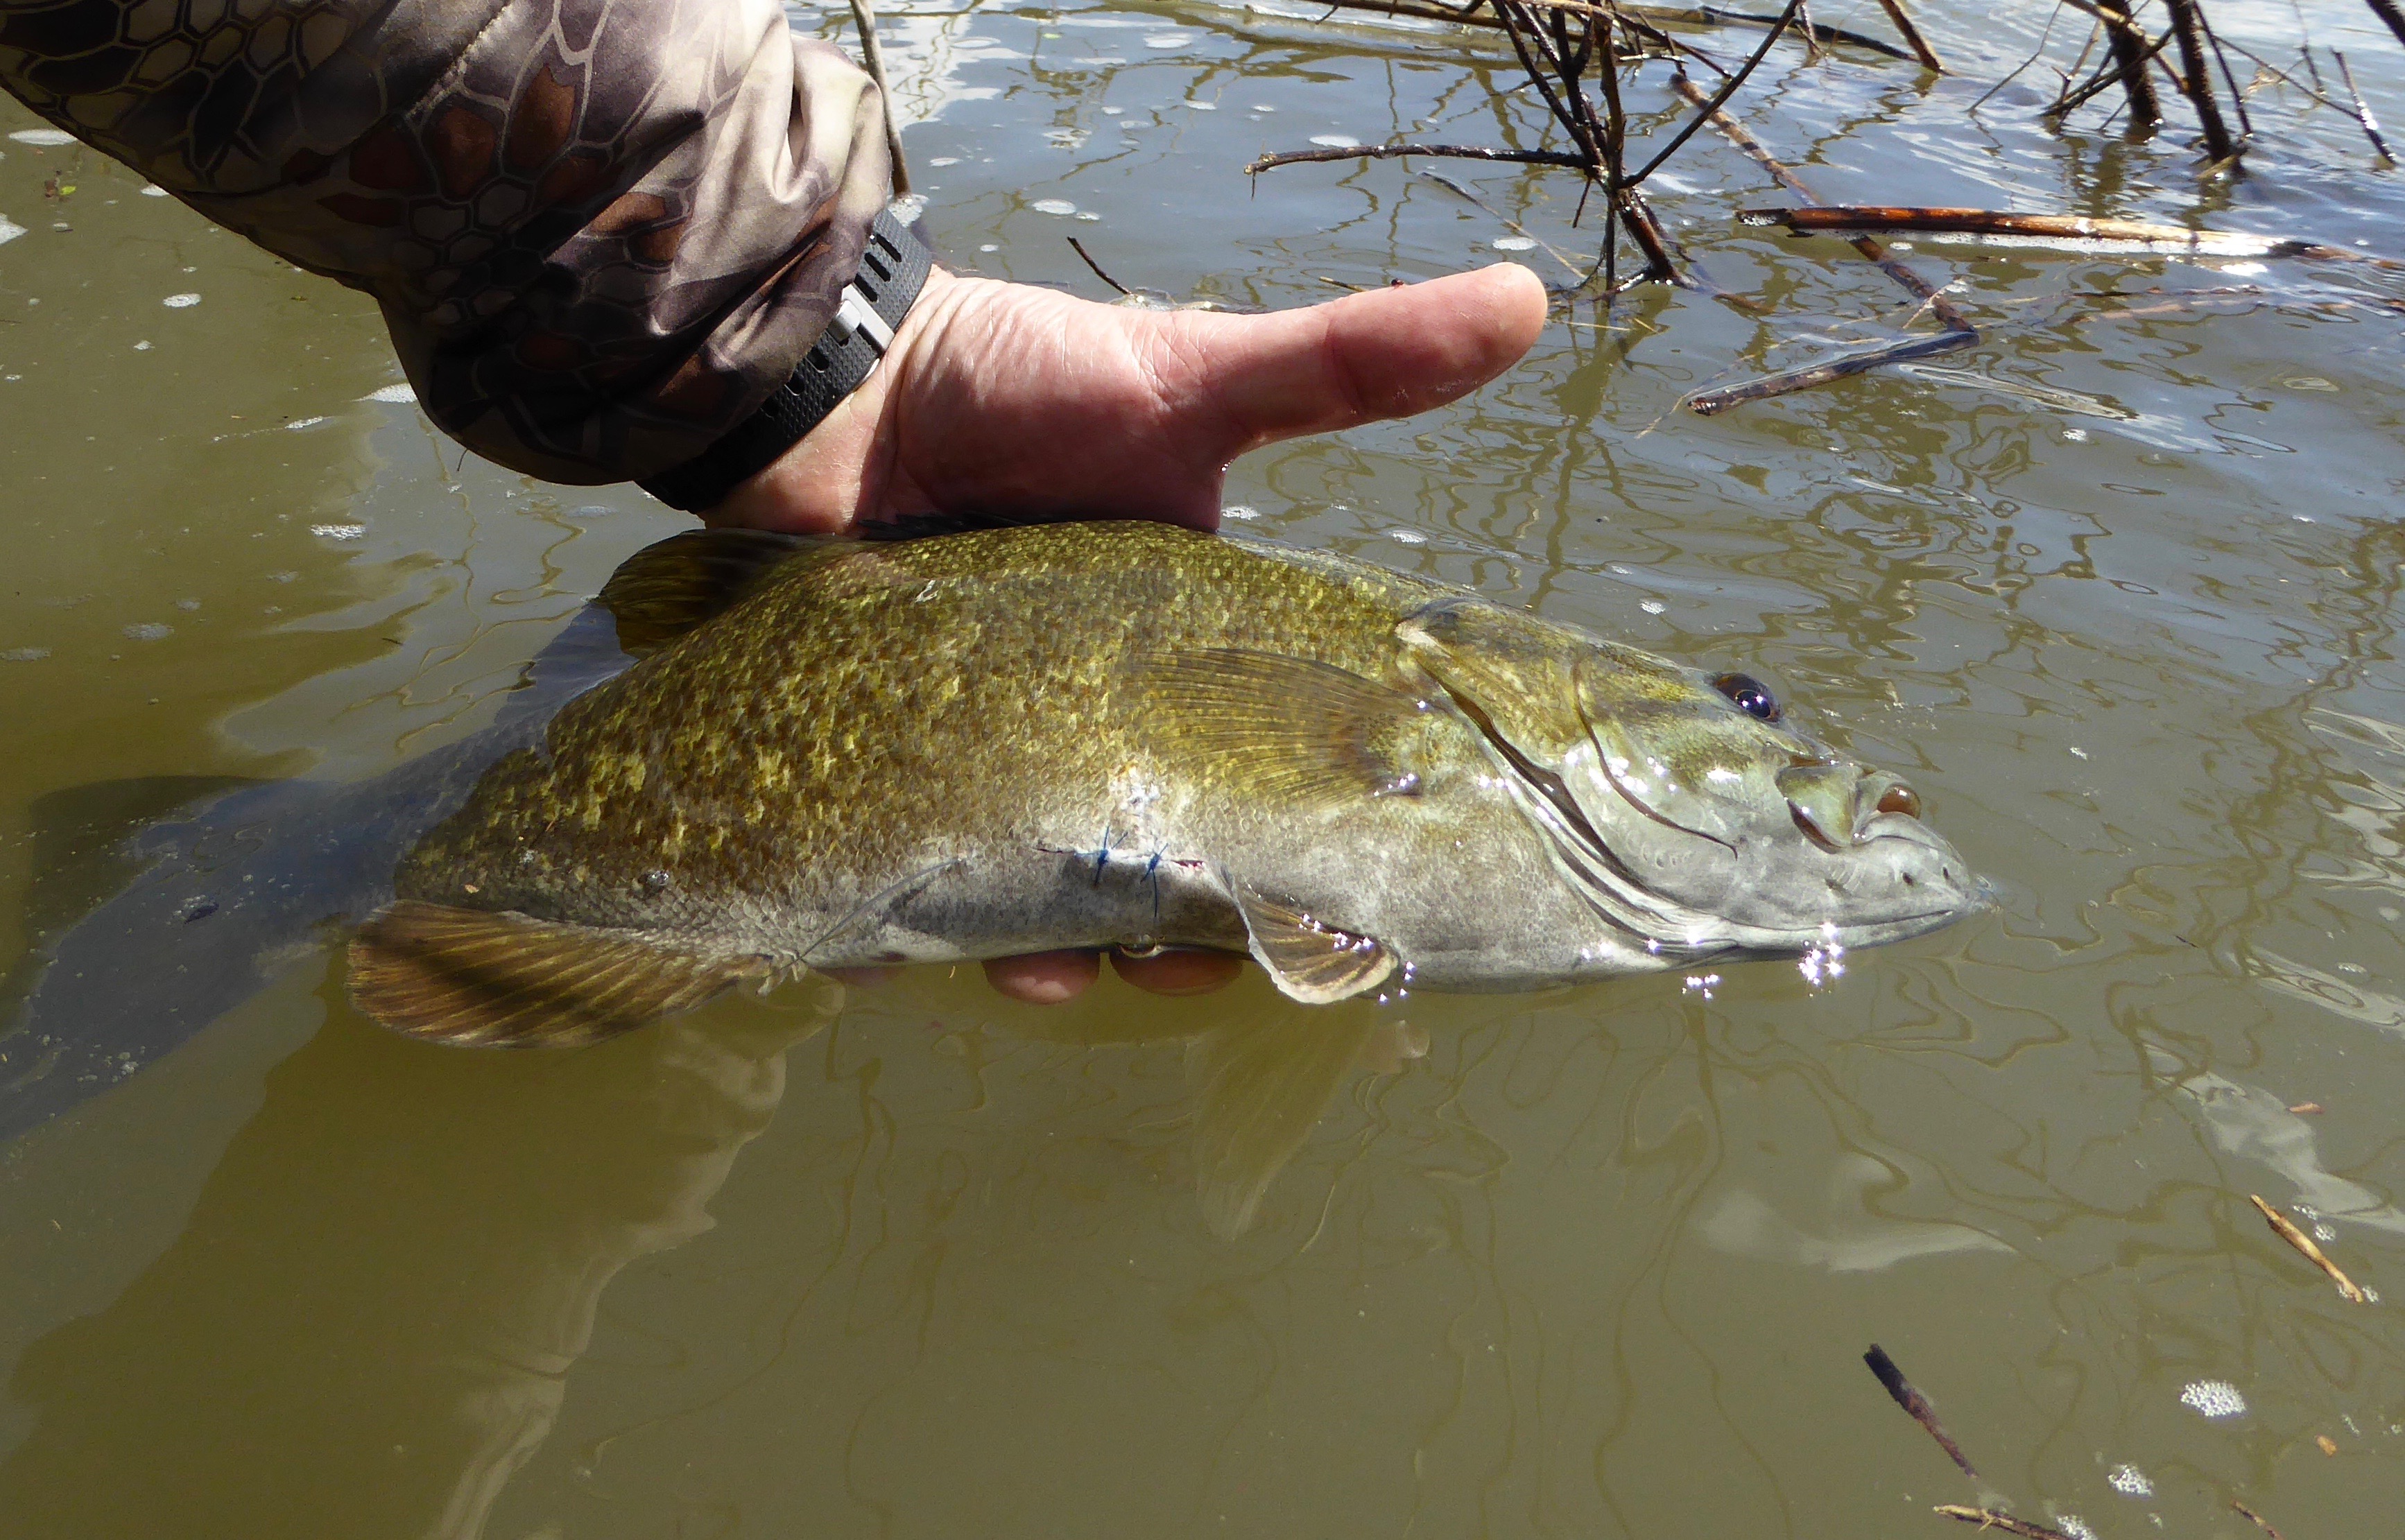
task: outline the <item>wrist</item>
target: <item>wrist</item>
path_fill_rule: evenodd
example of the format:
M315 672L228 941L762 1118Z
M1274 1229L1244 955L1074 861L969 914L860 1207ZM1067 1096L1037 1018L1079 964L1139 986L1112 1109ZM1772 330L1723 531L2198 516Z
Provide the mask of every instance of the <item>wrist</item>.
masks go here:
M695 458L639 482L643 489L668 505L687 511L711 509L808 436L876 374L921 293L933 256L917 233L886 210L879 210L867 228L856 270L836 291L834 312L791 371L749 415L733 425Z
M932 264L915 303L894 333L893 344L879 368L821 423L762 469L730 488L724 499L698 512L706 524L816 535L849 533L860 510L872 506L892 477L893 435L879 433L891 409L893 393L923 357L963 290L977 284Z

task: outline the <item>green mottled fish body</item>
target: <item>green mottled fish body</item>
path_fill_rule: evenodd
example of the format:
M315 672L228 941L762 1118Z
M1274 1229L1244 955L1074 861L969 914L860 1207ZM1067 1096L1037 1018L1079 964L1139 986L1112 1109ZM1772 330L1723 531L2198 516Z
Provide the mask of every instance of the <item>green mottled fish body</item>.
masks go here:
M541 747L504 758L402 863L399 899L354 945L354 991L368 1009L404 1029L474 1041L602 1035L745 978L818 967L975 959L1070 946L1204 945L1251 953L1298 1000L1418 987L1504 988L1657 968L1705 958L1878 942L1941 925L1976 902L1967 874L1899 784L1740 708L1708 679L1655 657L1430 582L1345 559L1134 524L1010 527L878 545L703 532L635 557L603 595L640 663L558 712Z

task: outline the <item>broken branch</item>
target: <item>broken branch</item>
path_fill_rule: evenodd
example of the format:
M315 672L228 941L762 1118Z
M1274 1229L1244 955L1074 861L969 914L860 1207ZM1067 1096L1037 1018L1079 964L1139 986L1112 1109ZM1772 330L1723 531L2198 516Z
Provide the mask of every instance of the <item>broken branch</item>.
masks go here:
M2341 1295L2352 1303L2369 1303L2368 1295L2296 1225L2258 1195L2250 1195L2250 1200L2264 1216L2275 1234L2324 1271L2337 1284Z
M1976 1523L1982 1528L1995 1528L2026 1540L2073 1540L2063 1532L2018 1519L2000 1511L1960 1505L1938 1505L1933 1510L1940 1515L1966 1522Z
M1981 1478L1957 1443L1946 1431L1924 1396L1903 1375L1900 1369L1879 1345L1872 1343L1864 1359L1897 1405L1926 1430L1967 1477L1977 1483Z

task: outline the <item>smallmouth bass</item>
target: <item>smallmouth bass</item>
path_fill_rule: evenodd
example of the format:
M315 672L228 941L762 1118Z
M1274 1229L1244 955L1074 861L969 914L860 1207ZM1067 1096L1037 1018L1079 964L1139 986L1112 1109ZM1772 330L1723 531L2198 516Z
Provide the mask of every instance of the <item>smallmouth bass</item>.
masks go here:
M971 959L1071 946L1205 945L1251 955L1287 996L1313 1004L1406 988L1502 989L1900 939L1942 927L1983 902L1961 857L1920 819L1920 797L1892 776L1840 758L1785 724L1767 693L1442 585L1341 557L1131 523L1018 526L877 545L714 530L680 535L629 559L602 594L636 666L567 704L536 744L502 757L400 863L395 898L351 942L351 993L365 1012L407 1033L466 1043L590 1042L698 1002L730 985L818 968Z

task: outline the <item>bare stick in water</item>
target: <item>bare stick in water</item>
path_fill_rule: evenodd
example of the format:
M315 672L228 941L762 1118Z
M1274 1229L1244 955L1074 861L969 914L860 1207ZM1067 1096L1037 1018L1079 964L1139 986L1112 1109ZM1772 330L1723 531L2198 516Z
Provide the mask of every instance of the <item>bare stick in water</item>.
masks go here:
M2350 94L2357 119L2375 149L2383 159L2394 161L2395 158L2381 134L2376 119L2356 85L2351 70L2343 53L2332 50L2343 81Z
M2405 12L2395 0L2367 0L2370 9L2391 30L2401 45L2405 45Z
M2231 1505L2234 1510L2250 1520L2262 1530L2273 1540L2285 1540L2280 1532L2258 1513L2243 1501L2232 1499Z
M2196 0L2166 0L2179 45L2183 65L2178 83L2198 114L2210 160L2215 163L2230 161L2241 153L2243 147L2233 138L2221 115L2213 90L2205 54L2206 47L2203 24Z
M2059 1530L2019 1519L2000 1511L1960 1505L1938 1505L1933 1510L1943 1516L1988 1528L1998 1529L2025 1540L2072 1540L2071 1536Z
M2091 10L2104 25L2119 77L2127 95L2133 121L2145 128L2161 121L2160 106L2145 66L2149 54L2145 35L2132 20L2125 0L2098 0ZM2085 5L2074 8L2091 9Z
M1885 1350L1874 1342L1864 1355L1864 1361L1895 1402L1929 1433L1963 1474L1976 1483L1982 1479L1955 1440L1948 1434L1924 1396L1906 1379Z
M2137 221L1971 208L1859 205L1743 209L1737 217L1745 223L1779 225L1797 232L1890 231L1976 236L2003 245L2018 239L2029 243L2080 242L2084 249L2237 259L2278 258L2359 262L2393 270L2405 264L2320 243L2237 232L2189 230L2186 227Z
M1413 144L1331 147L1265 155L1248 163L1244 170L1250 175L1288 164L1359 159L1388 159L1418 155L1584 169L1586 161L1578 154L1546 150L1502 150L1475 147Z
M1095 275L1106 286L1123 297L1132 292L1109 275L1090 254L1077 238L1071 236L1066 238L1075 252Z
M1943 63L1906 12L1900 0L1879 0L1880 4L1920 63L1933 73L1944 73Z
M2258 1195L2250 1195L2250 1200L2264 1216L2274 1233L2324 1271L2336 1284L2342 1296L2353 1303L2369 1303L2368 1295L2296 1225Z

